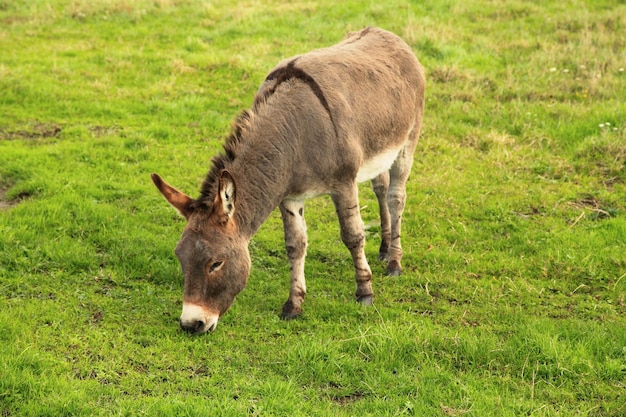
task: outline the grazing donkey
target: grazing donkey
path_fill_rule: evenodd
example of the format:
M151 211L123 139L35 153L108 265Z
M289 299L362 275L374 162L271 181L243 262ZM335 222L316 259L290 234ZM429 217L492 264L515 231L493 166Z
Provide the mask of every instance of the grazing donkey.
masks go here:
M195 200L167 184L156 174L152 174L153 182L163 195L188 221L175 251L184 272L184 302L180 323L183 329L193 333L214 330L221 315L230 307L236 296L245 286L250 272L249 241L276 206L280 208L290 269L291 282L289 296L282 309L282 318L289 319L299 316L305 293L304 261L307 243L304 209L305 200L323 194L331 195L340 224L341 238L351 253L355 270L357 300L364 304L372 304L372 274L364 253L365 234L359 208L357 183L370 179L380 207L382 241L378 258L388 260L387 271L390 275L400 275L402 251L400 241L401 220L406 198L405 186L410 172L423 117L425 80L423 69L409 47L396 35L378 28L367 28L350 35L339 44L288 59L280 63L269 73L256 95L251 109L243 112L237 119L220 155L213 158L211 169L202 185L200 197Z

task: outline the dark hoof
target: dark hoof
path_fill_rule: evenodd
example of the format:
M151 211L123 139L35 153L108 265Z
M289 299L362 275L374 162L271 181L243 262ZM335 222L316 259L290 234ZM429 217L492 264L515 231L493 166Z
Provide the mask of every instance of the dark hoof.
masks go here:
M387 274L385 275L392 277L397 277L401 275L402 271L401 269L399 270L391 270L387 269Z
M295 307L291 301L288 301L283 305L281 317L284 320L290 320L294 319L298 317L302 314L302 309L299 307Z
M380 261L389 259L388 251L389 247L389 244L383 241L380 246L379 248L379 252L378 259Z
M373 303L373 295L367 295L363 296L358 296L357 298L357 302L365 306L371 306Z
M300 311L298 312L292 312L288 313L284 312L281 314L281 319L287 321L295 319L301 316L302 312Z
M389 276L396 277L401 275L402 269L400 265L397 261L390 261L387 267L387 275Z

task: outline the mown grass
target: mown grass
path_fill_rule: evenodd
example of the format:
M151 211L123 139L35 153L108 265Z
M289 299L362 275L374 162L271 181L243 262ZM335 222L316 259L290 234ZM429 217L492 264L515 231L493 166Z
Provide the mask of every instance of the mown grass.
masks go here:
M142 0L0 1L0 414L5 415L263 415L620 416L626 413L626 140L625 5L615 1L574 1L534 3L518 1L364 2ZM323 197L308 203L309 249L307 261L308 292L303 318L286 323L278 315L288 291L288 271L279 216L274 212L252 242L253 271L248 286L212 334L191 338L176 325L182 303L182 277L172 251L184 224L150 184L149 173L156 172L193 195L236 114L248 105L266 72L282 58L337 42L346 32L370 25L382 26L401 35L412 46L428 72L427 114L410 184L404 225L405 271L399 278L384 278L384 266L374 260L378 244L375 199L365 184L360 193L369 239L367 249L375 275L376 305L366 310L353 302L354 285L348 252L342 247L331 202Z

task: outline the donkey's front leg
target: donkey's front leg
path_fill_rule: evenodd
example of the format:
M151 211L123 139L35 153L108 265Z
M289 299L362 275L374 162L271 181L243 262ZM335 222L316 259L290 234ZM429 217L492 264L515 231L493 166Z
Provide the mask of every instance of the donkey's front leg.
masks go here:
M284 304L282 310L282 318L288 320L299 316L302 312L301 306L306 292L306 288L304 272L304 264L306 253L307 241L306 226L304 218L304 201L298 200L284 200L280 205L280 209L283 223L286 249L290 264L290 292L288 300Z
M365 234L364 225L360 215L357 184L353 183L333 193L332 197L336 210L340 224L341 232L341 238L346 247L350 250L355 268L355 278L357 286L356 295L357 301L368 306L373 303L373 294L371 282L372 278L372 274L366 258L364 250L365 242Z

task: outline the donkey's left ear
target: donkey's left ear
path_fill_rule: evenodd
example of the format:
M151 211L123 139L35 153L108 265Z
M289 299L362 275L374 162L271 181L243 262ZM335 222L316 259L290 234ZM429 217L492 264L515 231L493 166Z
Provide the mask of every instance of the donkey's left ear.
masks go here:
M223 170L220 175L219 184L219 190L216 199L215 205L216 209L220 211L220 217L224 218L223 222L227 222L232 216L235 210L236 194L236 188L234 180L231 174L227 170Z

